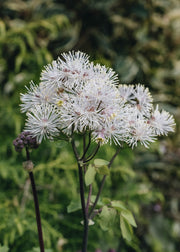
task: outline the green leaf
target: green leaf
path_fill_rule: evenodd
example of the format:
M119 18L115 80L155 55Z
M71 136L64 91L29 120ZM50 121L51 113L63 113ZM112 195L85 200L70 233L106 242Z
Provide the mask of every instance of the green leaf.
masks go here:
M130 225L122 215L120 215L120 226L123 238L129 241L133 240L132 239L133 231L131 226Z
M108 165L109 163L110 162L103 159L95 159L94 162L95 167L99 167Z
M111 206L117 210L119 211L126 210L127 210L127 209L122 201L121 201L113 200L115 201L111 201Z
M115 221L116 215L117 214L115 209L109 208L106 206L104 206L100 215L100 221L99 219L100 228L101 226L102 230L107 231L110 227L114 225Z
M94 179L95 179L96 171L95 167L91 164L88 166L88 168L85 174L85 182L87 186L93 183Z
M8 252L9 250L10 249L6 246L1 246L0 244L0 252Z
M107 198L108 197L103 197L102 199L102 203L105 205L107 205L111 203L111 199Z
M97 168L97 172L102 175L109 175L110 173L110 171L107 165L103 165L103 166Z
M122 213L121 214L128 222L128 223L135 227L137 227L135 220L132 214L129 210L124 210L120 212Z
M81 209L81 204L80 199L75 199L77 200L72 200L68 206L67 208L67 212L69 213L74 212L80 209Z

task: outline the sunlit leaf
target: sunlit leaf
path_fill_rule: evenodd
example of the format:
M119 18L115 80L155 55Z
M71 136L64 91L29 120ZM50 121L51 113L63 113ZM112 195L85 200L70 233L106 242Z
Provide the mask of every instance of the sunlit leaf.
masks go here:
M88 168L85 174L85 182L87 186L93 183L94 179L95 179L96 171L95 167L94 166L90 164L88 167Z
M97 168L97 172L102 175L109 175L110 173L110 171L107 165L102 165L104 166L101 166Z
M125 205L122 201L114 200L115 201L111 201L111 206L116 209L122 211L123 210L127 210L126 206Z
M10 249L6 246L1 246L0 244L0 252L8 252L9 250Z
M122 210L120 213L124 218L125 219L129 222L128 223L135 227L137 227L135 220L132 214L129 210Z
M105 166L109 164L109 161L102 159L95 159L94 161L94 165L97 167Z
M70 203L67 208L67 212L69 213L74 212L80 209L81 209L81 204L80 199L75 199L77 200L73 199Z
M120 226L123 238L129 241L133 240L132 239L132 235L133 233L132 228L125 218L121 215L120 216Z
M111 227L113 226L115 222L116 214L117 214L115 209L109 208L106 206L105 205L102 209L102 211L99 216L100 218L99 222L100 226L102 229L102 230L106 231Z

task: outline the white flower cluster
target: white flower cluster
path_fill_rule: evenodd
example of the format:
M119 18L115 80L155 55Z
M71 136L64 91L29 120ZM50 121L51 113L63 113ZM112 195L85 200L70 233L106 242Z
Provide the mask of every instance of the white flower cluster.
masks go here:
M52 139L62 133L70 136L73 132L80 133L90 131L94 140L103 144L108 142L118 144L125 142L133 147L139 142L148 148L149 143L154 141L158 135L166 135L174 130L175 123L173 117L167 111L158 111L158 105L154 110L152 102L153 101L148 89L141 85L119 85L118 78L113 69L90 62L88 55L79 51L75 52L63 53L60 58L45 67L41 74L41 80L39 86L31 82L26 94L21 94L21 111L27 113L26 130L29 131L40 143L44 137Z

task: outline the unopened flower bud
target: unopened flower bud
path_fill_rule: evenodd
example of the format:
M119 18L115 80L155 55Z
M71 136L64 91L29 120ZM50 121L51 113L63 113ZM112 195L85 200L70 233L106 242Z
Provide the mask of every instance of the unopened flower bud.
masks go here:
M26 131L22 132L21 132L19 136L14 140L13 139L13 144L15 148L15 149L17 152L21 152L24 147L29 147L27 148L33 149L37 148L39 146L37 142L35 137L32 137L30 133Z

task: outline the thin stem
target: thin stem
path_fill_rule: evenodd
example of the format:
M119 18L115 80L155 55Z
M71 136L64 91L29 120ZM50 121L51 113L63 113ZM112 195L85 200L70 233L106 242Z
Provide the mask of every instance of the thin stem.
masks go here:
M84 230L83 237L82 252L86 252L87 250L88 234L88 228L89 230L88 221L88 216L86 212L85 201L84 194L84 190L83 175L82 168L78 163L79 174L80 190L81 204L82 208L83 218Z
M30 159L30 154L27 146L26 149L26 158L28 162Z
M83 137L83 156L86 148L86 134L84 132Z
M120 149L117 149L115 153L111 159L108 165L108 168L110 168L114 160L119 153L120 151Z
M89 219L92 219L92 215L96 206L98 201L103 188L105 181L107 175L104 175L100 185L98 193L97 193L95 201L89 214Z
M92 183L89 187L89 191L87 200L86 209L86 213L88 216L89 207L92 193Z
M84 149L83 154L81 158L80 159L81 161L84 160L86 154L90 146L91 142L91 132L89 132L88 139L88 143L86 147L85 146L85 139L83 141L84 147L83 145ZM85 134L84 137L85 138Z
M106 179L107 175L104 175L101 181L101 182L98 193L97 194L95 201L89 214L89 219L92 219L92 215L95 208L97 204L101 193ZM111 159L108 165L108 168L110 168L114 160L120 151L120 149L117 149L115 153Z
M44 247L43 236L41 222L40 212L39 208L39 204L37 194L35 182L33 172L31 171L30 170L29 175L30 178L32 189L34 202L36 215L36 219L38 232L39 241L40 249L41 252L44 252ZM30 154L28 149L26 146L26 153L27 161L31 160L30 159Z
M72 144L72 148L76 158L77 162L79 161L79 155L76 148L75 144L74 139L72 139L71 144Z
M88 233L88 214L86 213L85 198L84 188L83 171L83 167L80 165L79 160L80 162L78 151L77 153L77 149L75 145L75 144L73 137L71 142L72 144L72 148L78 164L79 177L80 189L80 193L81 203L83 218L84 231L83 235L82 252L86 252L87 251Z
M37 194L35 183L34 179L33 172L29 172L29 176L31 181L32 188L34 201L36 216L37 223L38 233L39 238L40 250L42 252L44 252L44 246L43 237L41 223L41 219L40 215L39 206Z
M86 163L90 161L94 158L98 151L100 147L100 143L97 144L99 145L97 145L95 150L88 156L86 160L84 160L84 163Z

